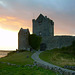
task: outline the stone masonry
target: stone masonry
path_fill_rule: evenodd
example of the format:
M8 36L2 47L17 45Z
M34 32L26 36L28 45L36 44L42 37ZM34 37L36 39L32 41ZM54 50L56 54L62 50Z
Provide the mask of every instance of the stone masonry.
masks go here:
M49 50L55 48L60 48L66 46L68 46L72 44L73 43L71 42L75 40L75 36L54 36L54 24L53 20L52 20L48 18L46 17L48 16L43 16L41 13L37 19L33 19L33 33L37 35L42 37L42 43L43 43L48 47L45 49Z
M18 50L27 50L29 47L29 40L28 42L29 36L30 34L29 29L25 29L21 28L18 34Z
M37 20L33 19L33 33L39 35L40 37L41 35L43 39L44 36L51 36L49 37L54 36L54 22L48 18L47 17L47 16L44 17L41 13L37 19L35 19Z
M33 19L32 21L33 25L33 34L35 34L42 37L42 42L40 46L40 50L44 49L41 47L43 47L42 44L46 45L46 50L49 50L55 48L59 48L71 45L74 40L75 40L75 36L54 36L54 24L53 20L50 19L46 16L42 16L44 15L40 14L37 19ZM29 43L28 38L29 34L30 34L28 29L23 29L21 28L18 34L18 49L24 49L29 48Z

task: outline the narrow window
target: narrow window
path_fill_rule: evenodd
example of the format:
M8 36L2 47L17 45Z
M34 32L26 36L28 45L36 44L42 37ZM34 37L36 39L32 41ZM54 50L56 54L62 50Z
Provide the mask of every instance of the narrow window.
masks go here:
M42 33L40 31L39 33L40 37Z
M41 25L42 21L37 22L40 24L38 25Z

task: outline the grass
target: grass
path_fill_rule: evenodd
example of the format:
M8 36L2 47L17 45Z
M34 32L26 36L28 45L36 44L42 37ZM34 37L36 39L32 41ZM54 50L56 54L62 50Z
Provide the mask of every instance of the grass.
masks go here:
M62 49L56 49L58 48L51 50L44 51L46 52L41 53L39 57L45 61L46 61L53 64L58 66L63 67L66 65L75 66L75 55L74 54Z
M14 64L20 65L33 64L33 59L31 59L31 56L33 53L26 51L25 52L21 52L17 53L18 52L12 52L8 54L9 55L0 59L1 62L8 62ZM27 57L28 55L28 59Z
M0 75L56 75L56 73L50 70L45 69L40 67L35 66L33 67L27 67L29 66L23 67L22 66L20 67L8 65L5 63L4 64L0 63ZM33 59L32 61L31 56L33 53L26 51L25 52L21 52L17 53L16 52L12 52L9 54L8 55L8 56L0 59L0 61L5 62L6 62L12 63L15 64L19 65L17 64L22 65L29 64L33 64ZM29 58L26 57L29 56Z
M43 68L37 67L36 66L32 68L30 67L22 67L10 66L5 64L1 64L0 62L0 75L56 75L56 73L54 72Z

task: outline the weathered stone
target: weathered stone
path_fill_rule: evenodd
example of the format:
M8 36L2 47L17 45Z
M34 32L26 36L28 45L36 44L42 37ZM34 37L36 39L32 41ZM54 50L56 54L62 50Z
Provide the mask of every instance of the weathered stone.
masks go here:
M8 63L6 64L10 65L12 64Z
M49 66L50 71L51 69L53 68Z
M20 67L20 65L17 65L17 67Z
M53 20L50 19L46 17L41 14L40 14L38 18L36 19L34 19L32 20L33 24L33 33L37 35L42 37L41 47L40 45L41 51L42 49L45 50L49 50L55 48L60 48L68 46L72 44L72 40L73 42L75 40L75 36L54 36L54 24ZM28 50L29 51L28 47L29 48L30 48L29 43L29 39L28 41L30 33L28 29L25 29L21 28L18 34L18 49L21 50ZM43 43L44 45L45 46L42 45Z
M75 66L66 66L68 65L64 66L64 68L68 69L75 70Z
M47 65L47 69L49 69L49 65Z
M33 64L36 66L37 66L37 62L35 60Z
M21 67L25 67L23 64Z
M11 64L11 66L15 66L17 64Z
M38 62L34 61L34 64Z
M28 65L30 67L33 65Z
M26 56L26 58L29 58L29 56Z
M30 34L29 29L25 29L21 28L18 34L18 50L27 50L29 47L29 36Z
M7 62L1 62L3 64Z

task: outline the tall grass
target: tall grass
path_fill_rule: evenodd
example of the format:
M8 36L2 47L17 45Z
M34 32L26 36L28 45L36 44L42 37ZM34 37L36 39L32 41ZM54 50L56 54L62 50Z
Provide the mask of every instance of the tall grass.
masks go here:
M48 51L50 50L48 50L40 54L40 58L43 59L43 60L53 64L56 65L63 67L66 65L75 66L75 42L73 42L71 46L66 47L62 47L61 49L56 48L52 50Z

